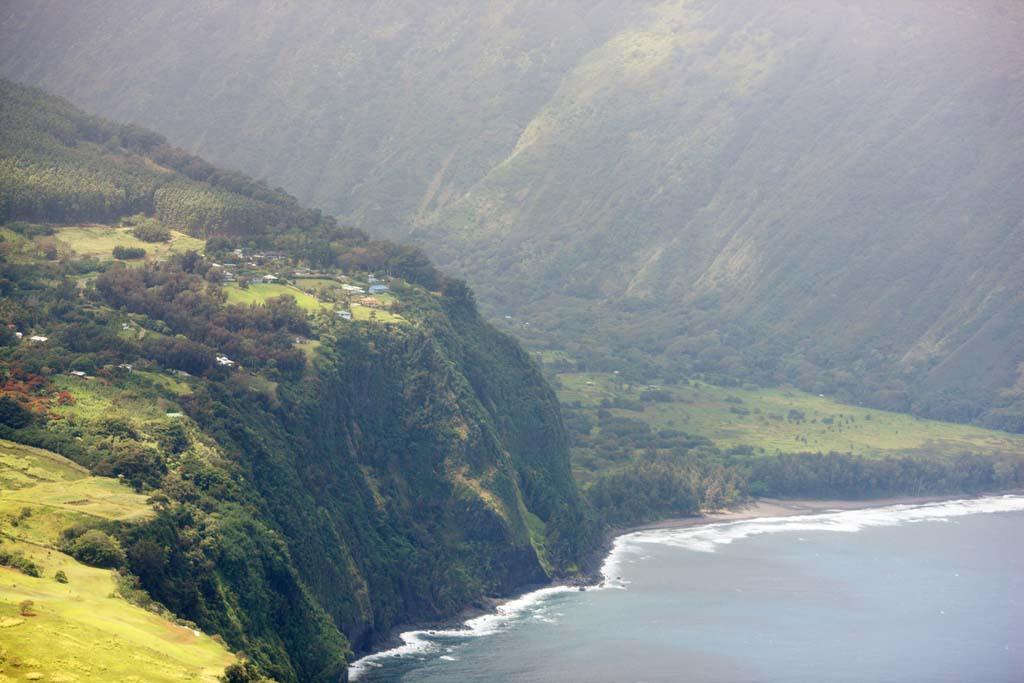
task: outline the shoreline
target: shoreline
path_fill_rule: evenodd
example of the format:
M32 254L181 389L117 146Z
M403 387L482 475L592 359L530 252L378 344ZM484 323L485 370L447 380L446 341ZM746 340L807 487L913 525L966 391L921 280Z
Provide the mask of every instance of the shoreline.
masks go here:
M639 525L612 528L607 531L603 540L586 561L586 568L579 576L566 579L557 579L547 583L526 585L506 597L482 597L450 618L434 621L414 622L393 626L387 638L371 651L361 653L348 667L363 659L377 655L404 645L402 634L419 631L457 630L464 627L467 621L496 612L501 606L544 588L577 587L583 590L598 586L604 580L601 569L617 538L639 531L662 529L682 529L766 518L779 518L821 514L827 512L861 510L903 505L917 505L1009 495L1024 495L1024 488L996 493L911 496L856 500L830 500L762 498L738 508L714 511L688 517L670 518Z
M616 530L611 540L625 534L643 530L687 528L713 524L748 520L765 517L785 517L818 514L831 511L847 511L887 507L895 505L918 505L956 500L967 500L985 497L991 495L1012 495L1024 493L1024 489L994 494L968 495L967 494L884 498L859 500L829 500L761 498L745 506L739 508L708 512L698 516L665 519L650 523L625 528L623 531Z

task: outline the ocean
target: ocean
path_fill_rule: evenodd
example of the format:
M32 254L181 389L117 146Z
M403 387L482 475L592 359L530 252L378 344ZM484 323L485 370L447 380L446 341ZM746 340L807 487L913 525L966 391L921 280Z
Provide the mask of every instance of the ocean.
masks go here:
M468 621L462 629L408 632L402 646L355 662L351 673L358 681L457 682L531 681L564 683L573 681L798 682L1024 682L1024 496L995 497L757 519L678 529L647 530L620 536L604 564L604 585L583 592L567 587L544 588L502 605L497 612Z

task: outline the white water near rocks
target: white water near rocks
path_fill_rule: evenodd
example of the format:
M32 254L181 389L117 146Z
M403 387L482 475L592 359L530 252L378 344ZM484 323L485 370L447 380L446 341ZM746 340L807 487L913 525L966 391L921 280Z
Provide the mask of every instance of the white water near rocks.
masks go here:
M689 666L692 680L723 680L750 673L749 662L731 661L729 648L743 645L746 653L758 651L741 639L731 643L734 632L742 633L743 624L728 626L719 642L702 642L700 635L685 631L686 623L697 615L710 620L703 631L717 633L716 619L736 619L741 605L756 605L764 596L752 591L738 604L728 595L715 597L716 583L706 577L738 570L733 591L758 589L769 595L778 587L757 574L760 563L779 573L778 556L800 557L785 573L774 574L777 586L788 586L795 572L820 560L829 575L821 581L831 586L815 598L826 601L843 592L834 584L860 556L834 541L810 552L792 544L816 539L819 532L853 533L928 523L948 523L973 516L1024 513L1024 496L1011 495L780 517L768 517L685 528L644 530L619 536L601 568L605 581L583 593L572 587L555 586L533 591L501 605L496 611L467 621L462 628L403 632L401 646L359 659L350 669L352 678L368 680L497 680L503 676L523 680L672 680L671 666ZM602 628L613 628L617 639L634 637L656 643L663 637L672 642L624 674L611 664L585 672L580 667L602 659ZM904 563L891 579L908 582L926 568L913 566L914 554L898 552L900 544L913 548L911 531L904 531L895 548L885 545L867 548L873 558L891 552ZM740 558L724 558L717 567L699 559L739 544L752 548L742 567L736 564ZM719 613L685 597L695 582L705 582L710 600L721 602ZM563 637L566 651L581 650L579 664L560 664L550 642ZM629 632L630 617L667 620L662 632L647 634L645 625L638 622L636 635ZM660 614L658 605L691 604L692 613ZM802 605L798 600L789 602L798 616L822 608L818 605ZM781 680L762 668L750 680ZM789 662L794 680L801 680L799 662ZM622 598L601 597L610 590L624 591ZM937 562L922 553L921 560L931 566ZM1003 616L1016 624L1017 610ZM868 577L872 569L868 560L861 569ZM690 649L690 659L674 659ZM994 681L1006 672L997 666ZM591 642L597 651L583 654ZM785 547L770 539L780 535ZM773 602L772 610L789 609ZM914 680L901 678L896 671L890 680ZM1006 528L1024 531L1020 523ZM841 623L843 614L828 617ZM772 652L765 652L765 661L771 662ZM871 638L865 638L865 648L871 648ZM688 570L696 573L684 582ZM757 616L743 614L745 622ZM904 614L914 607L900 607Z

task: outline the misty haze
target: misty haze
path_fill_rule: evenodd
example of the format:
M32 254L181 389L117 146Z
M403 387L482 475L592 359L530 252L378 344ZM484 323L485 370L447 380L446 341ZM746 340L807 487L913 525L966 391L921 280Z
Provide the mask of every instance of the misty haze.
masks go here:
M1013 0L505 0L242 2L8 0L0 8L0 579L0 680L279 683L362 681L1020 681L1024 666L1024 332L1024 4Z

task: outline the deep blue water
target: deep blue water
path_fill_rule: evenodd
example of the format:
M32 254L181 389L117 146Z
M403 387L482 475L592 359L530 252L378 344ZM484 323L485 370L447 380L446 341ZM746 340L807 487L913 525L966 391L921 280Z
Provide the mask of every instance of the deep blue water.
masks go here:
M756 520L687 529L649 531L621 537L605 567L608 583L604 589L583 592L554 588L525 596L494 615L473 620L465 632L411 633L399 656L375 656L354 667L360 681L472 682L477 681L790 681L925 681L985 682L1024 681L1024 497L1016 496Z

